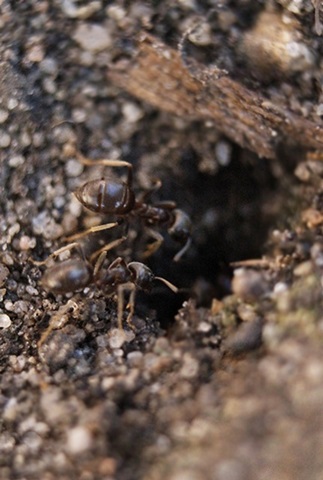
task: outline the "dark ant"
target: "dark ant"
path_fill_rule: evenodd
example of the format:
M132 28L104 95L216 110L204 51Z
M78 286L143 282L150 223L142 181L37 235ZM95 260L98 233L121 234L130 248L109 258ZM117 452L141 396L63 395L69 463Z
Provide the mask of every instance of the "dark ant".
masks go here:
M149 293L152 290L154 281L157 280L163 283L174 292L178 293L178 288L162 277L155 276L151 270L143 263L134 261L126 263L121 257L116 258L107 268L103 267L107 251L122 243L125 239L125 237L112 242L108 245L91 256L92 261L97 255L98 257L94 264L86 260L79 244L75 243L62 248L59 252L76 247L79 249L82 255L80 258L72 258L56 264L47 270L44 275L41 282L44 289L56 294L64 294L77 291L84 288L91 284L95 284L102 289L109 295L117 292L118 302L118 325L119 329L123 330L122 321L124 309L124 293L126 290L130 291L130 296L128 304L129 308L129 313L127 319L128 324L131 325L131 320L134 313L135 297L136 290L142 290ZM57 251L53 253L57 255Z
M153 188L143 194L142 198L136 199L135 193L133 189L133 168L131 164L125 161L119 160L101 159L92 161L77 152L76 156L81 163L87 165L100 165L112 167L126 167L128 172L126 181L120 181L104 178L92 180L85 183L76 190L75 195L82 205L93 212L101 214L112 214L122 219L132 216L137 216L143 220L149 234L155 241L148 246L144 254L147 257L154 253L159 248L163 241L163 236L152 228L161 226L166 228L169 234L174 240L184 244L180 251L175 255L174 260L178 261L190 246L191 240L191 221L188 215L183 211L176 208L176 203L171 201L163 201L150 204L148 202L150 195L161 186L161 182L157 181ZM118 222L91 228L81 233L71 236L66 240L73 241L90 233L110 228L119 223Z

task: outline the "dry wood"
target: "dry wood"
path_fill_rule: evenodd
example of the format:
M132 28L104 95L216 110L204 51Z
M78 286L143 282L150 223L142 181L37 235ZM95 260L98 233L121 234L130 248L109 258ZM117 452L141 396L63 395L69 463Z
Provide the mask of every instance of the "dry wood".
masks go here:
M280 146L288 145L306 150L323 149L323 127L290 111L286 106L277 105L230 77L228 73L215 67L210 70L197 63L192 63L193 68L188 68L183 62L180 52L169 47L149 34L143 33L138 37L138 47L132 59L120 61L109 69L108 76L115 83L135 96L148 102L158 108L185 118L211 120L219 131L241 146L249 149L264 157L277 158Z

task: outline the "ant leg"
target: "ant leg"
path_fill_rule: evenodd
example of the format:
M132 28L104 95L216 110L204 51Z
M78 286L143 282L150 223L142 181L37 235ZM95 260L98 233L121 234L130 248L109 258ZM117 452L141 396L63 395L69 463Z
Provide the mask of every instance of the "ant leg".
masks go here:
M135 303L136 287L134 284L129 284L128 289L130 289L130 295L129 300L127 306L128 309L129 307L129 312L127 318L127 322L130 327L133 328L132 319L132 318L134 314Z
M164 240L163 236L158 232L152 229L148 228L145 229L148 233L155 241L147 245L146 249L143 253L141 257L146 258L150 256L158 250L162 244Z
M117 290L118 306L118 311L117 318L118 326L119 330L123 331L123 323L124 303L124 290L122 285L119 285Z
M71 250L74 248L78 248L83 256L84 256L83 251L79 243L75 242L74 242L58 249L51 253L46 259L42 261L38 261L31 259L32 263L37 266L41 266L46 264L51 258L54 258L66 251Z
M119 246L122 242L126 240L127 237L122 237L122 238L112 241L98 250L93 253L90 258L90 262L92 263L97 256L99 258L98 259L95 264L94 269L93 275L95 277L104 260L106 257L106 253L115 247Z
M65 238L66 241L73 241L88 235L88 234L97 232L113 228L119 225L119 223L117 222L112 222L114 223L109 223L92 227L84 231L71 236Z
M133 316L134 312L135 298L135 294L136 288L134 284L130 283L126 283L118 286L117 292L118 298L118 328L123 331L123 324L122 324L124 309L124 293L126 290L130 290L130 296L129 301L127 307L131 308L127 317L127 322L130 327L131 325L131 320Z
M69 319L67 315L69 313L73 313L77 309L77 305L76 301L72 298L64 305L59 308L51 317L50 322L47 328L43 333L40 338L37 345L39 349L47 339L54 329L55 330L63 328Z
M132 164L126 161L121 160L105 159L100 159L92 160L85 157L80 153L76 151L76 157L80 163L87 166L100 165L110 167L123 167L127 168L128 173L127 174L127 182L126 182L128 186L131 186L133 181L133 168Z

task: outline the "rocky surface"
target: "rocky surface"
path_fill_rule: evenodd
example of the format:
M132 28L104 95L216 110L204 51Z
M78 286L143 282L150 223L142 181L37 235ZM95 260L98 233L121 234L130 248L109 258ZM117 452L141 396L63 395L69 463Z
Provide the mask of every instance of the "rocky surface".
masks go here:
M185 1L169 2L40 1L1 2L0 153L0 245L0 479L171 480L321 479L323 474L322 270L323 266L322 164L320 152L294 151L295 139L282 136L272 161L242 148L203 118L192 120L163 111L163 105L150 105L126 92L108 78L108 70L124 58L132 58L139 32L146 31L173 49L185 46L183 64L192 75L187 56L202 64L226 69L245 87L304 120L321 126L322 39L317 1L242 1L204 2ZM63 259L51 259L48 264L36 265L66 243L65 238L93 225L112 220L86 212L72 194L79 185L104 174L101 166L88 167L78 162L77 150L90 158L121 158L133 164L137 195L161 179L163 185L151 198L173 201L193 218L192 246L178 263L171 261L179 247L162 228L165 240L160 249L147 260L142 258L149 241L140 222L131 222L126 241L108 254L107 263L117 257L146 262L155 274L175 283L181 291L176 295L157 281L151 294L138 293L131 329L125 321L125 333L117 329L117 299L92 283L82 290L61 296L45 291L40 282L46 270ZM81 245L87 257L103 244L119 237L125 231L122 226L82 238ZM268 15L279 24L279 38L269 26ZM79 251L64 252L78 259ZM113 169L115 178L125 174ZM283 49L286 42L295 49ZM254 44L258 35L264 42Z

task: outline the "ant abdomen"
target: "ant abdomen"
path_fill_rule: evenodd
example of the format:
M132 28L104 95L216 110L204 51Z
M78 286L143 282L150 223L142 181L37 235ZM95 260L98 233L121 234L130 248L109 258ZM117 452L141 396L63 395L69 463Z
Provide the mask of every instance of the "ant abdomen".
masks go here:
M96 213L105 214L124 215L129 213L134 208L135 202L135 195L132 189L125 182L119 182L103 178L87 182L76 190L75 195L78 200L88 209Z
M56 264L47 270L44 275L41 282L44 289L55 294L64 294L76 291L84 288L91 283L93 274L92 271L92 267L82 259L78 258L74 258Z

